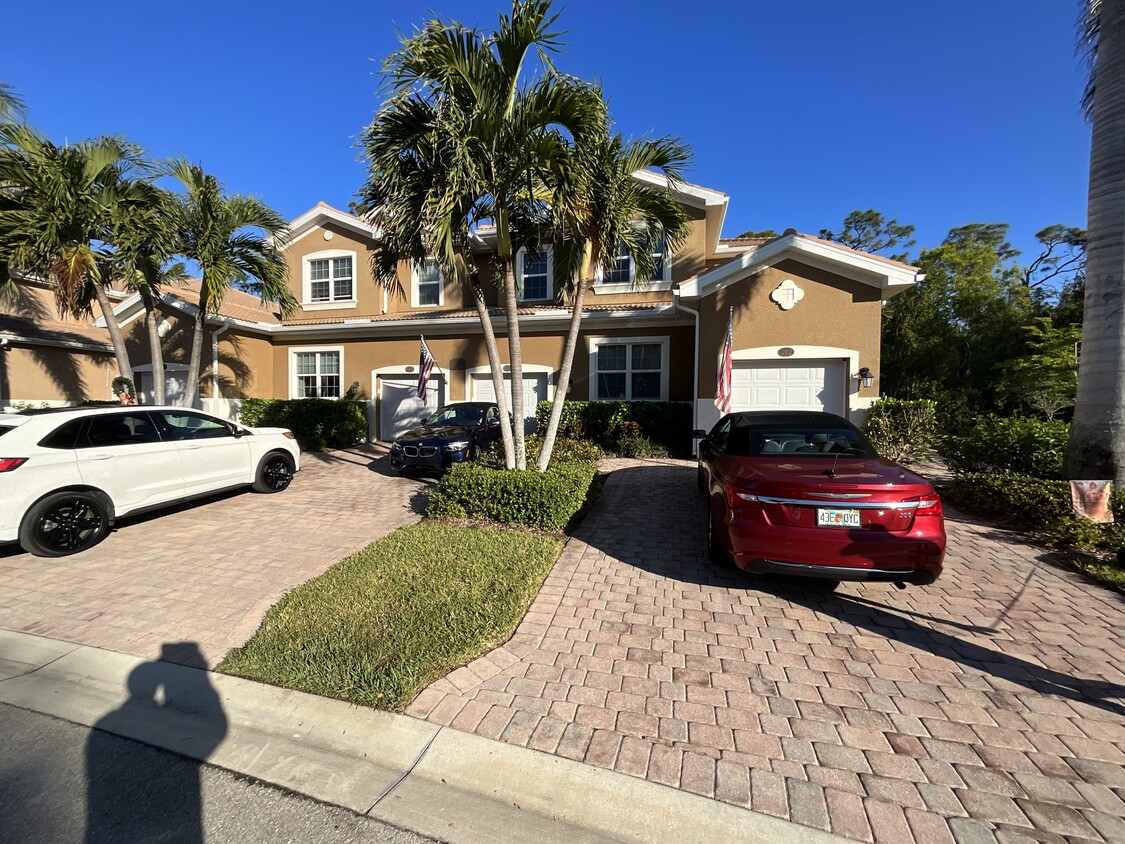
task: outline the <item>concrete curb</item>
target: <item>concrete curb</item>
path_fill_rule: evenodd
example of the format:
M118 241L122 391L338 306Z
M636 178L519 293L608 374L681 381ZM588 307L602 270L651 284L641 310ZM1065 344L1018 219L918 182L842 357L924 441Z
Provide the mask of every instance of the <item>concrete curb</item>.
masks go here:
M398 715L190 668L0 629L0 702L124 736L450 842L665 842L710 842L721 840L775 844L821 844L845 839L758 813L635 778ZM128 684L139 668L163 690L163 700L129 696Z

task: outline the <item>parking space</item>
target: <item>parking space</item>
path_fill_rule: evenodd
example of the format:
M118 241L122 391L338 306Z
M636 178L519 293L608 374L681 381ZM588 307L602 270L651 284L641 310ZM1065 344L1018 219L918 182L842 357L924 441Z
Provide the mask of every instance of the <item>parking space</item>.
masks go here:
M933 586L897 591L890 585L843 585L835 595L814 595L797 581L765 580L718 568L704 557L704 511L689 462L618 461L597 505L564 552L510 643L433 683L407 710L418 717L645 778L868 842L1125 841L1125 600L1059 566L1018 536L948 513L949 551L944 577Z
M230 648L243 644L257 628L266 610L291 588L319 574L344 557L402 525L420 519L427 480L400 477L389 471L384 448L368 446L302 456L302 468L288 490L273 496L237 491L138 517L125 518L105 541L86 553L57 559L36 558L12 546L0 546L0 627L150 657L175 658L175 648L161 650L166 643L195 641L209 666L215 666Z

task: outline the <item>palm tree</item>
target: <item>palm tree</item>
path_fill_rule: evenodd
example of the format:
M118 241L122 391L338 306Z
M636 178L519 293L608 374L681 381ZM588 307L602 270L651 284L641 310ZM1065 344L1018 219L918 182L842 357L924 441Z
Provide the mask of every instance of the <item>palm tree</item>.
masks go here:
M0 121L13 121L24 114L26 110L25 104L15 93L11 85L7 83L0 81Z
M1076 405L1066 457L1066 471L1071 479L1115 479L1120 490L1125 482L1125 289L1121 271L1125 265L1125 0L1083 0L1080 28L1091 59L1091 72L1085 100L1092 125L1088 211L1088 254L1081 354Z
M136 188L146 199L119 209L113 218L113 274L130 290L138 294L145 310L145 324L149 342L153 384L153 402L159 406L166 402L165 371L156 300L163 286L188 278L183 262L173 262L179 243L175 196L149 183L141 183Z
M295 312L296 300L286 283L287 267L279 248L284 243L285 221L278 213L257 198L238 195L227 196L219 180L188 161L178 160L169 165L168 171L185 189L173 212L179 236L178 254L198 265L202 278L194 322L184 406L192 407L198 396L203 342L207 316L217 313L226 292L235 284L252 281L260 285L260 295L266 301L278 303L284 315Z
M465 219L429 236L448 265L455 263L454 240L475 224L489 218L495 225L497 274L501 282L507 329L514 419L512 464L518 469L526 468L523 422L522 358L514 258L520 246L514 237L513 218L528 216L529 208L548 200L549 188L540 178L552 157L562 156L568 134L575 137L604 119L604 104L589 86L556 73L549 55L558 47L558 33L550 31L558 17L550 13L550 0L515 0L510 17L502 14L498 30L488 35L456 23L432 21L389 57L385 65L392 106L429 107L428 130L442 140L431 143L451 164L441 197L433 200L451 214L462 214ZM530 81L524 71L537 55L544 73ZM506 392L501 371L493 364L493 377L498 397Z
M112 215L143 199L143 191L130 175L144 169L140 149L118 138L105 137L59 147L28 126L0 122L0 285L10 285L12 269L43 277L51 282L60 312L79 317L89 312L92 300L97 300L111 338L120 376L132 381L133 375L125 343L106 290L112 281Z
M611 136L605 131L580 135L556 174L553 207L553 234L556 277L569 280L572 313L552 409L536 468L543 472L549 465L568 387L579 334L587 285L592 282L598 269L609 270L620 243L633 255L636 286L645 286L659 268L657 253L672 254L688 235L688 218L673 190L690 158L690 152L678 139L646 139L625 141L620 134ZM668 190L634 178L635 171L659 169L668 180Z

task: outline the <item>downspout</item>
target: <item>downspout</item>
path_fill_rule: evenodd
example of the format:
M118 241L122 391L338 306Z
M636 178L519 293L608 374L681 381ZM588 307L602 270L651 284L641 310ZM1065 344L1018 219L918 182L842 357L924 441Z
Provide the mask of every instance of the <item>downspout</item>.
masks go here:
M212 373L211 396L213 404L211 412L217 414L217 400L220 398L219 393L219 336L230 327L229 323L224 322L221 326L213 331L211 337L212 363Z
M692 315L694 322L693 388L692 401L692 426L694 432L698 427L698 390L699 368L700 338L700 313L681 304L681 291L677 288L673 289L674 298L674 308ZM697 453L698 442L693 436L693 455Z

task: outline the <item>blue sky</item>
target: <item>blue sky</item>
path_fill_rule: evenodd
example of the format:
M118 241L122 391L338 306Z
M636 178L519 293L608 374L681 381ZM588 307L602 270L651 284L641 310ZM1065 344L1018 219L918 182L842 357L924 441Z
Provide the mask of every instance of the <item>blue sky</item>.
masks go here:
M1015 246L1030 252L1035 231L1054 222L1085 225L1089 132L1077 109L1084 75L1073 48L1075 3L1064 0L947 0L932 2L808 0L798 3L722 0L623 2L619 0L569 0L557 4L568 46L558 65L576 75L602 81L621 132L682 136L696 151L690 180L731 194L725 236L751 228L835 228L848 210L872 207L917 228L920 245L935 245L950 227L971 222L1010 222ZM491 27L504 0L413 0L321 3L196 0L188 4L139 1L14 3L4 11L6 38L0 58L0 74L29 104L31 121L57 141L107 133L124 134L156 157L183 155L220 177L231 191L257 194L290 218L322 200L344 208L364 178L353 139L378 106L378 62L394 48L396 35L423 21L429 12Z

